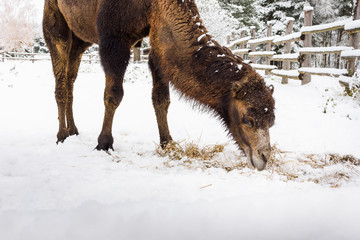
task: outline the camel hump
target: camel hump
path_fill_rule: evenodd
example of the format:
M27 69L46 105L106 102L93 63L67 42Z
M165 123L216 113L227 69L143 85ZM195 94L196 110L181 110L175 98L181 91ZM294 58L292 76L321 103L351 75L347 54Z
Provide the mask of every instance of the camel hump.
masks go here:
M86 42L95 43L99 42L99 38L97 33L96 24L99 6L99 5L102 0L57 0L58 8L64 17L70 30L74 33L77 37ZM56 0L49 0L55 2Z
M131 42L135 42L149 34L148 16L152 0L69 0L46 0L52 6L57 7L63 16L69 28L77 37L86 42L95 43L99 43L100 38L99 34L112 35L118 35L125 36L131 39Z

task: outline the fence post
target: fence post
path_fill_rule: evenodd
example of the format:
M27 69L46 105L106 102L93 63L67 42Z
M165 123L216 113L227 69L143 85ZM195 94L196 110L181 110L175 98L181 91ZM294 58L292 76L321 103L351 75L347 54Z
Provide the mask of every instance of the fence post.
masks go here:
M240 33L240 38L244 38L246 34L246 30L244 29L242 29ZM246 48L245 47L245 45L246 44L243 43L239 44L239 48L242 49ZM244 54L240 54L240 57L243 59L244 58Z
M312 26L313 16L313 7L312 7L309 5L305 5L304 10L304 26ZM303 43L304 43L303 46L306 47L312 47L312 34L306 34ZM311 54L305 54L304 59L304 60L301 67L311 67ZM311 75L309 74L304 74L302 82L302 85L306 84L310 82L311 82Z
M141 52L140 48L142 43L141 39L140 41L136 43L133 49L134 57L134 62L140 61L141 59Z
M140 61L141 59L140 54L141 56L140 49L139 47L134 47L133 51L134 55L134 62Z
M250 29L250 33L251 39L255 39L256 37L256 28L255 26L251 26ZM256 45L251 45L250 48L252 52L255 52L256 50ZM255 64L256 64L256 61L257 57L250 57L251 62Z
M234 41L236 37L236 35L235 31L232 31L231 36L232 41Z
M359 33L353 33L355 34L350 34L349 39L350 46L354 48L354 49L358 49L359 47ZM357 0L354 7L353 20L355 20L360 19L360 0ZM348 71L350 76L352 76L355 72L356 69L355 62L356 59L350 59L348 62Z
M230 45L231 41L231 37L232 36L228 35L226 37L226 44L229 45Z
M286 33L284 34L288 35L292 33L293 29L293 24L295 20L294 18L287 18L286 29ZM291 42L286 42L285 45L284 54L289 54L291 51ZM286 70L290 70L291 68L291 64L289 61L285 61L284 63L283 61L283 69ZM282 84L287 84L288 82L288 78L286 77L282 77Z
M267 37L270 37L272 34L272 22L268 22L267 25ZM271 51L271 49L272 43L270 42L269 41L266 45L266 51ZM271 61L270 62L271 57L266 57L266 65L270 65ZM265 75L269 75L271 70L265 70Z

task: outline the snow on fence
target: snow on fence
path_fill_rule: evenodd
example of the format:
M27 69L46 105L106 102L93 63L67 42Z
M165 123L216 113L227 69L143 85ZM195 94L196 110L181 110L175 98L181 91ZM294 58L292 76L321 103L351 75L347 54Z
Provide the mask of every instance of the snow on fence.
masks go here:
M301 80L303 85L311 81L311 75L324 75L336 77L351 76L354 74L356 67L355 60L360 59L359 41L357 34L360 30L360 4L357 4L356 13L354 19L348 19L325 24L312 26L313 12L313 8L309 6L304 6L304 27L301 28L300 32L292 33L294 20L293 18L287 18L286 29L285 36L271 36L272 25L268 22L267 36L262 38L256 39L254 26L250 28L249 36L246 36L248 31L243 29L240 32L240 39L231 41L230 35L228 35L226 46L231 49L233 53L245 59L250 60L251 66L257 70L265 70L266 74L270 74L282 77L282 83L287 84L289 78L294 79ZM338 29L344 29L349 36L350 42L349 46L313 47L311 42L312 40L312 34L329 31L337 30ZM315 54L337 54L340 59L347 61L347 69L323 68L312 68L311 55ZM296 52L291 54L291 43L301 41L303 46ZM271 48L274 45L279 45L281 44L285 45L283 53L276 54ZM266 51L257 51L255 47L266 44ZM277 69L273 62L283 62L282 69ZM291 70L291 62L299 63L299 68ZM266 58L265 62L259 64L257 61L261 58ZM346 82L340 81L342 84L346 85ZM233 32L232 36L236 36ZM346 77L340 79L347 79Z
M0 51L1 59L2 62L5 62L5 60L11 60L26 61L30 61L34 63L36 61L47 61L51 60L50 55L51 54L43 53L36 53L16 52L10 52ZM82 62L91 63L96 63L100 62L100 60L98 54L94 53L90 54L84 54L82 58Z
M309 6L304 6L304 27L301 28L300 32L292 33L293 29L294 18L287 18L286 29L285 36L272 36L272 23L269 21L266 37L256 39L256 32L255 27L251 27L247 37L248 30L244 29L240 29L240 39L235 40L235 33L227 36L227 43L225 46L231 49L233 53L241 57L254 68L258 70L265 70L266 74L270 74L282 77L282 83L288 83L288 78L301 80L303 85L311 81L311 75L327 75L336 77L347 76L352 76L356 68L355 60L360 59L359 40L358 34L360 31L360 0L357 0L357 8L354 16L354 20L348 19L325 24L312 26L313 12L313 8ZM343 29L349 34L350 46L337 46L316 48L311 46L312 34L334 30ZM348 62L347 69L337 69L329 68L321 69L312 67L311 58L312 54L339 54L339 58ZM46 60L50 60L49 54L9 52L0 51L1 61L10 60L34 61ZM131 58L135 61L147 60L150 48L133 47ZM100 59L97 53L83 55L82 62L93 63L99 63ZM291 53L291 42L303 41L303 48L301 48L295 53ZM284 50L282 54L278 54L271 50L272 46L284 44ZM266 51L257 51L256 47L260 45L266 45ZM291 62L299 63L300 67L297 69L291 69ZM282 69L277 69L273 62L283 62ZM265 62L260 64L256 63L259 58L266 58ZM245 60L244 55L249 58Z
M33 53L17 52L10 52L0 51L1 58L1 62L5 62L5 60L13 60L30 61L34 63L35 61L46 60L50 60L50 58L48 54Z
M41 53L37 53L15 52L11 52L1 51L0 49L0 61L3 62L10 60L26 61L30 61L34 63L36 61L42 61L46 60L47 61L51 60L50 55L51 54ZM135 61L147 60L148 58L149 48L134 48L132 51L131 59ZM98 53L96 52L92 52L94 53L87 54L83 54L81 61L84 63L100 63L100 58Z

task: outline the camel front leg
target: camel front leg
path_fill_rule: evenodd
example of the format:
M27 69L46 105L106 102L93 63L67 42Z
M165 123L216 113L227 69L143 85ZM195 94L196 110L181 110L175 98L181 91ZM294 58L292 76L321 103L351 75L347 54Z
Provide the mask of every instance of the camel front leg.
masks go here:
M96 148L98 150L104 150L106 151L110 149L114 150L113 148L113 144L112 127L114 115L118 106L119 106L122 100L124 93L122 83L122 81L117 81L114 78L107 75L106 78L106 85L104 94L104 98L105 112L102 130L98 138L98 144Z
M160 138L160 144L163 149L166 145L172 140L169 129L168 124L167 116L170 103L169 82L164 79L160 70L158 64L154 55L150 55L149 64L152 73L153 81L152 100L156 116L158 127Z
M115 112L117 108L120 104L122 100L124 94L123 85L123 80L126 68L128 64L130 57L130 48L131 44L128 44L120 39L115 37L108 37L100 40L100 50L101 62L103 66L106 76L106 85L104 94L104 98L105 112L102 130L98 138L98 144L96 148L98 150L103 150L107 151L111 148L113 151L113 146L112 125Z

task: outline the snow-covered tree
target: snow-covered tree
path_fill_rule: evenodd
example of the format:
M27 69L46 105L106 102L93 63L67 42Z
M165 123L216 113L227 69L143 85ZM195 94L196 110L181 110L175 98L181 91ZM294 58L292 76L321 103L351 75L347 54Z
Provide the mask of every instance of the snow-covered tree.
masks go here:
M202 19L206 27L209 31L220 43L224 43L228 34L229 34L234 30L238 28L239 22L227 11L220 6L218 0L196 0L197 5Z
M0 0L0 46L7 50L20 50L28 47L33 44L33 40L39 29L35 20L36 15L35 8L31 1L23 0Z
M302 24L301 18L306 0L258 0L260 6L258 10L259 19L264 23L271 21L276 24L277 23L284 23L287 17L291 17L295 19L294 26L294 31L299 31ZM282 29L281 27L273 28L280 32L274 32L277 34L282 34L285 26L284 25Z
M222 7L230 12L234 18L238 20L240 24L240 27L244 27L255 26L259 29L259 23L260 23L257 18L257 7L256 0L218 0L221 7Z
M350 18L352 14L353 4L353 0L310 0L310 4L314 7L314 12L313 25L316 25L333 22L345 19ZM348 35L344 33L343 29L334 31L330 31L322 33L313 34L313 46L319 46L323 47L339 45L348 45ZM327 54L329 55L316 56L317 62L321 64L324 67L339 67L340 62L339 57L333 54Z

